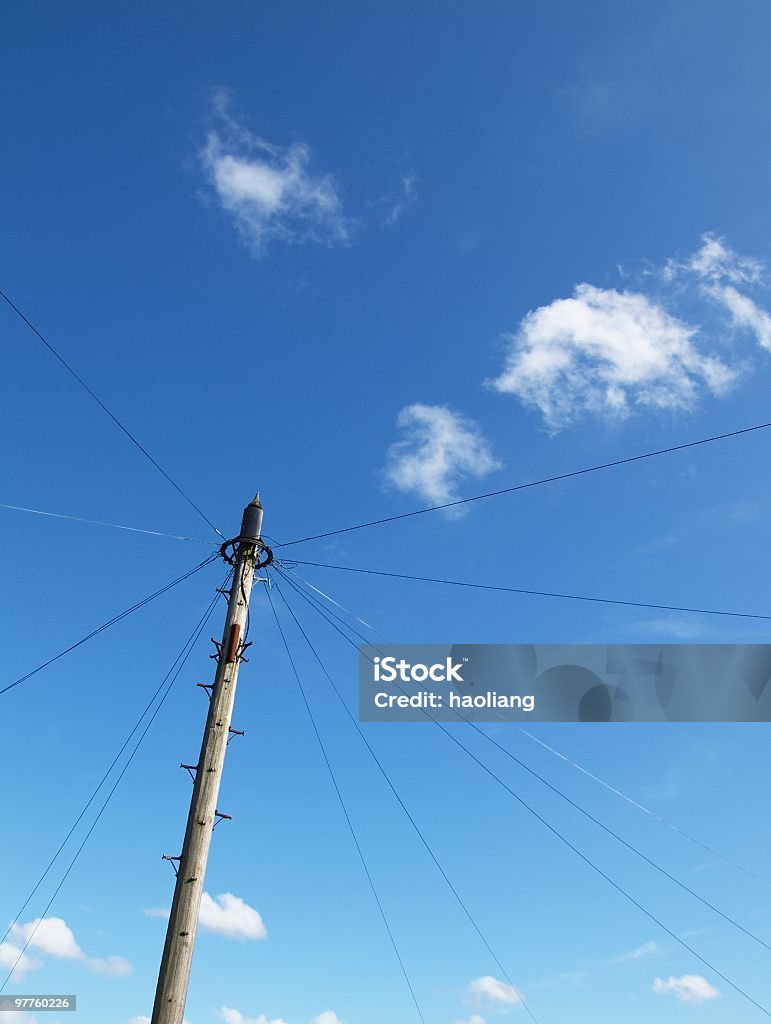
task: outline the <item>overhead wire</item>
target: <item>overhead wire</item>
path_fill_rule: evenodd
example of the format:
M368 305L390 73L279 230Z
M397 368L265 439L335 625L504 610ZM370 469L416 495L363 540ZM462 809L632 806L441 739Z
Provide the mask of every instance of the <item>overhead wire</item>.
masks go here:
M291 564L325 568L376 576L480 590L559 599L662 611L668 611L766 621L771 621L771 614L765 614L637 601L527 589L500 585L486 584L416 575L312 561L289 559Z
M425 1018L387 916L348 810L310 704L298 670L276 610L269 588L266 588L269 603L306 710L349 830L391 945L420 1021L425 1024Z
M519 725L518 731L549 752L610 792L621 798L632 806L696 845L755 881L771 889L771 882L751 871L736 861L705 843L670 820L647 807L590 771L582 765L569 757Z
M469 726L508 758L550 790L623 846L699 902L771 953L771 945L693 890L674 875L621 836L577 802L564 793L560 789L501 744L496 739L454 708L450 708L454 715ZM367 639L351 626L347 627L366 643ZM299 593L303 593L284 575L283 579ZM496 711L497 716L504 722L510 722L510 719ZM304 581L302 577L296 574L299 579ZM433 716L427 715L434 721ZM349 614L354 614L346 609Z
M128 608L119 613L77 641L11 683L0 689L0 696L27 681L41 671L83 645L98 635L156 599L183 582L217 560L217 555L213 554L190 570Z
M744 435L771 427L771 421L748 427L660 449L578 469L472 496L417 509L407 512L377 519L291 540L277 546L284 547L326 538L413 517L435 511L457 507L468 503L524 490L605 470L731 438Z
M157 704L107 795L44 909L42 913L36 920L7 975L0 986L0 994L4 991L34 938L37 931L65 883L133 760L150 728L165 702L213 612L220 594L216 593L180 651L150 702L113 762L105 774L36 884L14 920L8 928L4 940L11 933L19 918L39 888L70 837L109 775L160 691L166 686Z
M47 349L99 406L132 443L150 462L217 535L224 537L215 525L200 508L157 461L135 436L97 395L93 390L47 339L6 292L0 289L0 296L7 304L31 330Z
M771 1017L771 1011L756 1000L744 989L717 968L679 935L648 909L619 883L569 840L562 832L511 788L502 778L479 758L449 730L425 709L420 710L457 746L463 751L490 777L495 781L556 837L627 900L701 963L768 1017ZM304 595L308 601L327 621L355 650L359 650L357 644L346 635L310 597ZM347 628L359 635L349 624ZM469 725L468 720L460 716Z
M351 609L337 601L324 591L317 587L283 562L277 562L273 564L275 570L290 574L306 587L312 590L326 601L343 611L365 627L376 633L393 646L397 647L406 652L406 648L398 644L384 632L361 617ZM357 636L366 642L369 641L355 630ZM335 616L341 622L345 624L342 618ZM302 563L292 562L293 566ZM316 604L322 604L314 599Z
M458 891L408 808L389 775L348 706L343 696L311 640L279 586L274 580L275 588L319 665L347 716L353 725L388 786L447 885L484 946L526 1010L531 1019L537 1024L537 1019L518 988L511 978Z
M609 791L652 818L755 881L771 889L770 882L726 855L715 849L665 817L656 813L565 755L518 724L516 729L528 738ZM357 615L353 610L345 606L283 563L279 563L281 570L289 573L327 601L345 612L367 628L378 634L391 645L400 646L381 630ZM292 565L322 565L323 563L300 562L292 560ZM496 712L505 722L510 720ZM356 633L362 640L367 639Z
M218 547L218 542L180 535L172 534L155 530L146 529L92 519L74 515L46 511L8 504L0 503L0 508L8 510L35 514L41 516L69 520L142 534Z
M562 842L628 901L636 907L675 941L702 964L763 1013L766 1017L771 1017L771 1012L737 983L733 981L660 919L575 845L544 817L522 798L518 794L447 729L440 722L439 727L458 747L466 752L481 768Z
M454 715L460 720L464 722L507 757L609 835L688 894L770 952L771 945L697 893L671 873L634 846L541 775L472 721L455 709L450 708ZM368 639L351 627L347 627L366 643ZM496 711L497 716L504 722L510 722L510 719ZM290 586L293 582L284 576ZM299 579L304 581L302 577L296 574ZM354 614L345 608L348 614ZM299 588L293 587L299 592Z
M150 711L168 679L170 673L167 673L150 698L142 712L95 788L84 805L22 905L14 916L0 940L0 948L8 937L64 849L68 842L109 777L135 734ZM204 624L211 612L208 607L198 625ZM233 570L231 570L223 583L224 588ZM216 601L216 596L211 603L212 612ZM176 664L176 658L171 671Z

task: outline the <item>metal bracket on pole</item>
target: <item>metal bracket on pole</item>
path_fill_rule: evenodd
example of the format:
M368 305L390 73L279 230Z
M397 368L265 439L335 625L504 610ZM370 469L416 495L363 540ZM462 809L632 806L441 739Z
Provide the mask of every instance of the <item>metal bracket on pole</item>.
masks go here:
M222 643L217 641L213 636L210 641L215 645L216 650L216 654L209 655L211 659L219 661L222 653Z
M215 810L215 816L217 820L214 823L213 828L216 828L220 821L225 820L232 820L232 816Z
M180 767L187 770L190 776L192 781L195 782L196 774L198 770L198 765L192 765L181 763Z
M196 683L197 687L202 688L206 692L209 699L211 701L213 690L213 686L210 684L200 683Z
M245 734L245 730L237 730L229 726L228 732L229 730L230 735L227 741L228 745L235 736L239 736L243 737Z
M182 858L179 856L174 856L162 855L162 859L171 863L173 868L175 872L175 876L178 876L179 872L178 865L174 862L179 862Z

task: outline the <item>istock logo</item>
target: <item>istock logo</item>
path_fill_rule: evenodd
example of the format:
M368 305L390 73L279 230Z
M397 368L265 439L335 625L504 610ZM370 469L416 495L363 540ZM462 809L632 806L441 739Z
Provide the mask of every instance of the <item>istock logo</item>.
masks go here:
M464 682L460 673L463 663L456 663L449 657L444 661L428 665L424 663L410 663L403 659L399 660L391 656L382 658L378 657L373 658L374 676L374 682L392 682L398 679L404 682L423 682L429 679L434 682Z

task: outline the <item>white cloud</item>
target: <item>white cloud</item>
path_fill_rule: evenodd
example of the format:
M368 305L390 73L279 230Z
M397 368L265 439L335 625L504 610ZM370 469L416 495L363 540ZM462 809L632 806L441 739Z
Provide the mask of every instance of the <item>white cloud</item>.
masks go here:
M202 927L210 931L233 938L256 941L267 938L267 931L260 914L242 899L230 893L224 893L213 898L205 891L202 897L199 920Z
M0 968L13 968L12 980L17 981L22 979L29 971L43 967L42 961L31 956L27 953L22 953L22 947L8 941L3 941L0 945Z
M717 395L726 391L736 378L737 372L716 356L701 352L696 342L697 329L677 318L643 294L604 289L580 283L571 298L558 299L525 315L516 332L505 337L509 348L502 375L489 382L497 391L515 395L526 405L539 411L552 432L568 425L585 413L624 417L636 406L672 409L691 409L703 388Z
M666 299L648 294L646 287L625 291L579 283L569 298L559 298L526 314L514 332L502 336L507 350L502 373L487 383L499 392L513 394L526 406L539 411L552 433L589 414L620 418L640 408L692 410L702 394L724 395L750 365L747 354L728 344L743 333L771 354L771 315L750 292L770 287L771 276L764 262L738 254L722 238L706 233L695 252L644 272L643 279L655 280ZM702 323L699 327L675 315L667 305L685 299L689 302L692 317L695 299Z
M14 924L11 930L11 938L22 947L28 944L29 948L37 950L44 954L60 958L79 962L94 972L110 976L124 976L130 973L132 969L130 964L125 958L114 956L103 958L88 956L78 944L71 929L62 918L50 917L31 921L23 924Z
M38 1018L25 1011L19 1011L14 1010L10 1011L4 1011L2 1020L4 1024L38 1024Z
M237 1009L225 1006L222 1006L217 1013L226 1024L286 1024L286 1022L279 1018L269 1020L266 1016L261 1014L257 1017L247 1017Z
M287 1024L282 1018L270 1019L262 1013L256 1017L248 1017L237 1009L223 1005L216 1013L226 1024ZM333 1010L325 1010L312 1019L311 1024L344 1024Z
M269 241L279 239L290 242L310 241L341 242L348 237L348 228L335 184L330 176L312 172L308 146L298 143L285 147L273 145L247 131L230 115L227 93L218 92L214 104L214 124L199 155L206 177L220 205L232 218L240 234L255 254L262 252Z
M492 976L483 976L471 981L467 991L470 996L480 1001L487 1001L494 1004L500 1004L512 1006L521 1004L523 1000L514 986L499 980Z
M677 279L690 278L699 282L701 292L723 308L735 328L749 331L763 348L771 352L771 315L736 286L746 287L766 284L768 275L762 261L739 255L722 239L706 233L699 249L684 261L668 260L663 273L665 280L673 281Z
M12 933L23 944L29 942L29 945L51 955L67 959L83 959L85 955L75 939L74 934L63 919L54 917L42 919L36 919L25 924L17 924L13 926Z
M419 404L413 404L402 409L397 419L397 426L406 436L391 446L388 452L386 472L386 480L403 492L412 492L433 503L439 504L453 501L458 497L457 485L466 479L482 477L499 468L500 464L492 454L491 448L476 424L444 406Z
M684 975L678 978L671 976L666 980L657 977L653 983L652 990L658 994L673 994L678 1001L693 1003L708 1001L717 998L719 994L719 990L712 986L702 975Z
M457 1021L456 1024L487 1024L484 1018L477 1014L472 1014L468 1021Z
M267 931L262 918L258 911L249 905L241 898L230 893L226 893L213 897L207 892L203 892L201 901L199 923L203 929L237 939L257 941L267 939ZM154 918L169 918L169 908L145 908L144 915Z

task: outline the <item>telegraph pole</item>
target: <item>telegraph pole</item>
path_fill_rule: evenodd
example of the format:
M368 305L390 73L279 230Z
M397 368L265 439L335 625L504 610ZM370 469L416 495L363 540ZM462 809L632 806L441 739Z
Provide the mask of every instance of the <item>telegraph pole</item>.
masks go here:
M217 802L230 730L239 666L246 644L245 632L249 602L255 571L271 561L273 556L261 539L263 511L258 495L244 510L240 535L222 546L222 554L234 567L222 642L217 645L217 667L213 685L206 690L210 693L209 709L199 758L194 770L194 784L181 857L168 859L178 862L177 877L160 969L152 1015L152 1024L182 1024L185 1006L204 881L213 828L218 818ZM263 551L268 556L260 562Z

